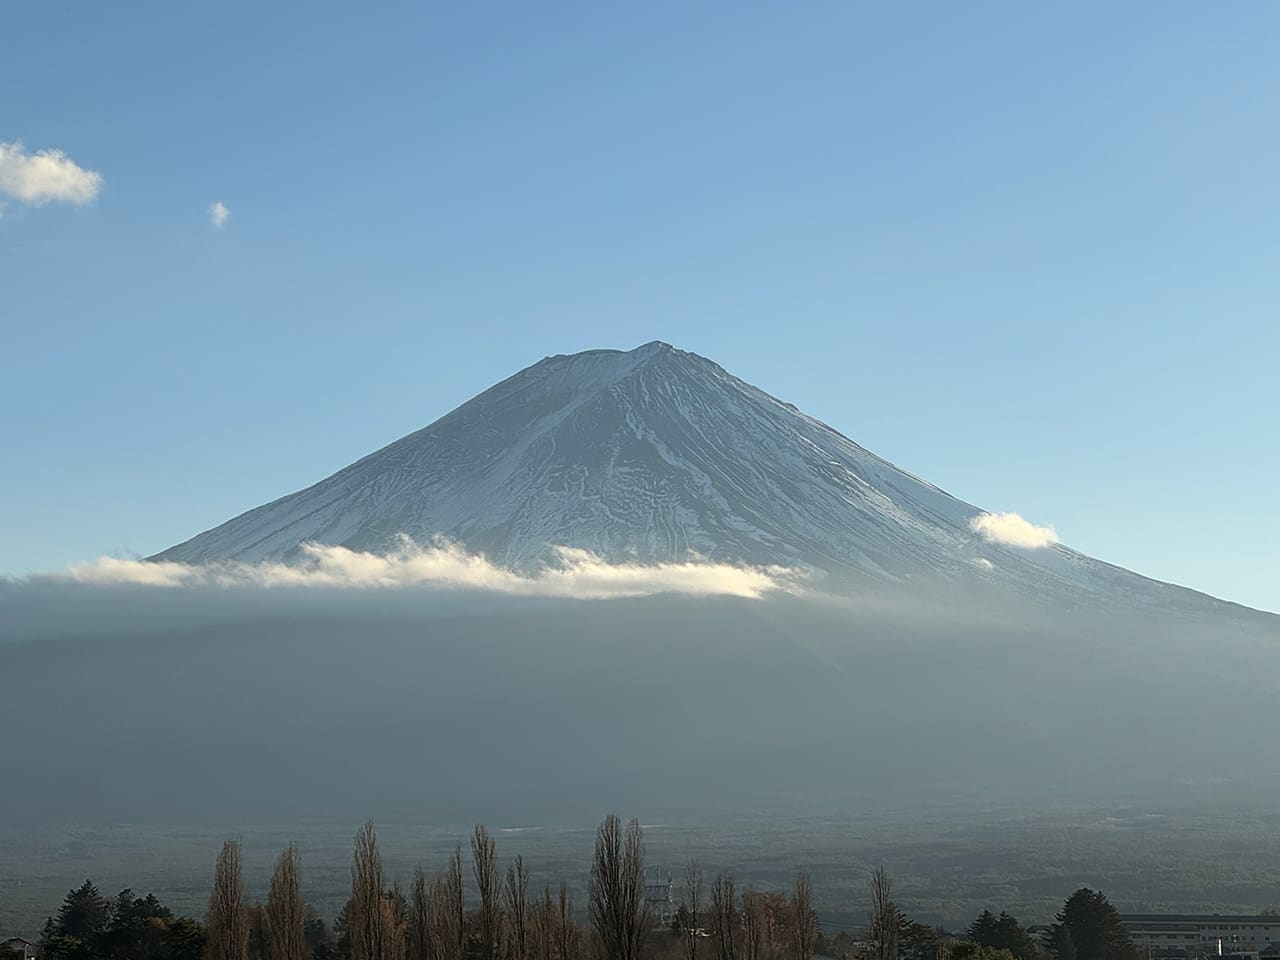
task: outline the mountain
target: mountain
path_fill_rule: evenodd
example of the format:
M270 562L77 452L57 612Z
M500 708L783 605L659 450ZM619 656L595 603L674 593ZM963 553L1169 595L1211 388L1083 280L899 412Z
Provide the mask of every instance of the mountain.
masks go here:
M553 559L555 547L583 548L612 561L667 562L697 558L753 565L801 568L842 582L886 584L993 585L1076 603L1243 613L1245 609L1138 576L1053 543L1032 550L990 541L970 527L985 512L940 490L859 446L832 428L732 375L710 360L656 341L627 352L606 349L548 357L490 388L438 420L302 490L254 509L151 558L192 563L294 559L308 540L380 553L394 547L402 534L424 544L442 534L504 566L527 571Z
M400 823L585 823L615 809L663 821L696 810L718 818L748 812L856 811L867 804L985 807L993 800L1041 805L1070 799L1147 804L1197 791L1217 802L1225 787L1273 808L1280 786L1265 758L1280 734L1280 618L1153 581L1051 543L1032 548L990 542L970 527L982 511L914 477L705 359L656 342L637 349L550 357L498 384L439 420L302 491L256 509L157 556L190 563L293 559L308 540L378 551L442 533L519 570L556 562L556 546L581 547L620 561L714 560L805 568L815 589L756 597L659 595L591 601L466 590L265 589L204 579L180 589L42 579L0 586L0 676L22 678L6 692L6 710L30 721L4 743L23 789L0 791L0 823L296 823L299 818L386 819Z

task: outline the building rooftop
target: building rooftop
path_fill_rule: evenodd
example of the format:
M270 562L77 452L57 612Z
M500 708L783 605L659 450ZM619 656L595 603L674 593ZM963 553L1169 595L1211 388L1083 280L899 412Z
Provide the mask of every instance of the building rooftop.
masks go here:
M1175 922L1220 924L1225 923L1267 924L1280 925L1280 915L1274 914L1241 915L1219 914L1167 914L1145 913L1120 913L1121 922Z

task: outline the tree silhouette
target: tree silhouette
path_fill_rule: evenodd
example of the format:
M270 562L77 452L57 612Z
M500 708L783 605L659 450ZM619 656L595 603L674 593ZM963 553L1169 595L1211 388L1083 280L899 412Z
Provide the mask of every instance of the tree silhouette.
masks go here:
M620 819L611 813L598 828L591 876L590 899L590 917L603 952L603 960L640 960L648 923L647 906L644 897L644 848L642 832L637 819L630 820L624 835Z
M1055 923L1050 929L1045 942L1046 949L1055 960L1077 960L1076 952L1069 928L1061 923Z
M812 904L812 886L808 873L799 873L795 879L790 906L791 918L792 960L812 960L818 933L818 918Z
M718 960L736 960L736 945L738 929L738 910L735 884L731 875L723 872L716 876L711 889L711 922Z
M498 960L499 919L499 879L496 862L495 844L484 826L477 824L474 829L471 840L473 871L480 898L479 929L483 960Z
M892 882L886 870L880 866L872 873L871 884L871 912L868 935L872 945L874 960L899 960L899 941L901 926L901 914L892 896Z
M528 960L528 905L527 901L528 871L521 856L517 855L507 871L504 894L509 930L508 960Z
M1082 887L1068 898L1055 920L1068 930L1077 960L1138 960L1139 953L1121 922L1118 912L1102 893Z
M296 846L290 845L278 858L271 881L264 915L267 951L267 960L306 960L307 954L305 935L306 909L299 890L299 863Z
M397 888L389 892L383 888L382 863L373 823L369 821L356 833L351 872L352 891L347 910L347 931L349 939L351 960L402 960L404 944L405 903Z
M57 934L86 941L106 928L111 915L111 907L107 899L101 895L96 885L87 878L80 887L68 892L57 914L54 930Z
M210 895L205 950L206 960L247 960L250 933L241 863L240 844L234 840L226 840L216 862L213 887Z
M970 924L967 931L970 941L978 945L995 949L1007 949L1018 960L1034 960L1038 955L1036 944L1017 919L1003 911L998 917L986 909Z
M682 943L684 960L698 960L699 931L701 916L703 875L700 865L694 859L687 863L681 906L681 912L684 926Z

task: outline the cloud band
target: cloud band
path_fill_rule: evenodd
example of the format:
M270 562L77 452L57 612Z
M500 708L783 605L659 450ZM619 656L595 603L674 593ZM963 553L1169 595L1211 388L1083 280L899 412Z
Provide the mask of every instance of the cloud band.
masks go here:
M610 563L587 551L560 547L555 564L532 574L522 574L493 564L481 555L467 553L460 545L443 539L426 548L404 537L398 549L384 555L313 543L303 544L303 560L296 565L276 562L193 564L101 558L91 564L72 566L68 576L79 583L108 585L125 584L167 588L203 585L276 587L379 588L422 586L487 590L511 595L587 599L635 597L658 594L717 595L758 598L772 591L796 589L797 573L785 568L761 568L699 562L647 565Z

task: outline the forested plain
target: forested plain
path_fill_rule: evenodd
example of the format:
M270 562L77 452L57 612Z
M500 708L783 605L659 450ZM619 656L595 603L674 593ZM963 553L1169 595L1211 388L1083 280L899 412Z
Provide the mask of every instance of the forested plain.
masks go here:
M784 896L801 869L812 879L814 907L825 933L853 932L865 925L870 903L868 877L883 865L895 880L895 901L911 920L958 931L984 910L1010 913L1029 925L1048 924L1071 893L1082 886L1103 890L1124 911L1256 912L1280 906L1280 885L1273 868L1280 855L1280 814L1269 808L1238 804L1208 786L1203 793L1162 805L1062 806L1030 812L1022 805L993 802L983 808L877 811L855 815L760 816L645 823L646 867L651 877L671 876L677 889L688 861L698 861L708 877L730 873L741 887ZM112 895L125 887L157 896L178 915L201 918L207 909L213 857L228 834L239 838L248 898L264 900L277 853L293 844L302 858L301 888L310 909L332 922L350 895L351 825L311 823L282 828L268 826L179 828L124 826L0 833L0 934L34 938L66 892L89 877ZM584 904L591 869L593 826L506 825L492 829L504 862L519 854L528 868L532 890L564 884L575 903ZM387 824L378 826L387 880L407 887L418 864L434 871L460 842L466 848L470 829Z
M499 860L496 838L480 824L435 867L415 866L407 882L388 876L373 821L361 825L354 837L346 894L337 913L328 919L305 898L299 849L291 843L275 858L265 896L252 899L245 879L241 839L226 839L216 857L204 910L198 919L177 913L154 894L138 895L131 887L107 897L91 878L70 890L42 925L37 948L43 960L700 960L814 960L815 955L860 960L1139 960L1140 954L1123 927L1117 910L1103 893L1082 886L1067 897L1049 925L1029 928L1007 911L984 910L958 931L912 918L898 902L893 876L881 865L867 876L867 907L861 924L823 923L808 870L797 870L784 890L738 882L731 870L710 871L695 857L686 862L678 879L648 867L644 827L611 814L596 829L584 896L577 901L568 880L537 885L522 853Z

